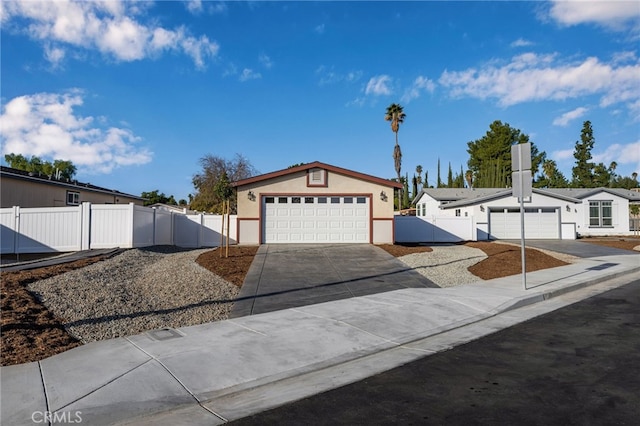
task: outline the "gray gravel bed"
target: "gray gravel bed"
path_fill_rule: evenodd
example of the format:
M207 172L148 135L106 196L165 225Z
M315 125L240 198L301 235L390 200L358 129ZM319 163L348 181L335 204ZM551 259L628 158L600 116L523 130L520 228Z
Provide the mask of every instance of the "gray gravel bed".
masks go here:
M430 280L441 287L451 287L459 285L482 281L483 280L469 272L467 268L474 265L488 257L482 250L461 245L448 245L444 246L432 246L433 251L424 253L415 253L397 258Z
M66 330L85 343L137 334L145 331L169 327L174 328L227 319L234 298L238 295L239 288L195 263L199 255L212 249L184 250L167 247L149 249L131 249L109 259L72 271L29 284L29 289L57 316L62 319Z

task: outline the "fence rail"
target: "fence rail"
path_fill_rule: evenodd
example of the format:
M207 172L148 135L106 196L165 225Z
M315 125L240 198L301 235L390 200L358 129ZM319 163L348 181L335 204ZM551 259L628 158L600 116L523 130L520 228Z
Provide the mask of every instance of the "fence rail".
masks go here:
M222 215L188 215L129 204L98 204L84 203L77 207L26 208L15 207L0 209L0 253L7 254L61 252L106 248L132 248L159 245L174 245L191 248L215 247L227 241L221 241ZM225 234L230 235L229 244L236 244L237 216L231 215L229 222L229 231L225 230Z

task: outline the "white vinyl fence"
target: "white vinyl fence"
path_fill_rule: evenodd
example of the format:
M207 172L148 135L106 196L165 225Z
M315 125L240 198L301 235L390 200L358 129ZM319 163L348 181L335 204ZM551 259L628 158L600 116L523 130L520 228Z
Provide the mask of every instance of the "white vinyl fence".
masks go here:
M429 242L452 243L464 241L477 241L477 236L476 227L472 217L434 217L412 216L395 216L395 241L399 243L416 243Z
M75 207L23 208L17 207L0 209L0 253L19 253L67 252L90 249L113 248L131 248L158 245L173 245L192 248L219 246L221 242L222 215L188 215L129 204L109 205L84 203ZM225 230L225 234L230 235L229 244L236 244L236 237L237 216L231 215L229 222L229 231Z

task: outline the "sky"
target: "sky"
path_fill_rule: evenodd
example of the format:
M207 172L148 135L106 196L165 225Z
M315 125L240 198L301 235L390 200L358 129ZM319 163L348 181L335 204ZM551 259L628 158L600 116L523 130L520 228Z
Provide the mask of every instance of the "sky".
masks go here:
M626 176L640 171L640 2L592 1L413 1L409 2L177 1L4 1L0 3L1 46L0 79L0 140L2 156L11 153L72 161L78 168L77 180L135 195L155 190L179 200L196 193L191 178L202 170L200 159L211 154L231 161L240 154L262 174L315 160L383 178L395 177L393 154L395 136L384 116L388 105L401 103L407 116L397 136L402 150L402 173L412 177L420 164L434 184L439 159L444 180L450 163L454 173L467 169L467 143L482 138L496 119L522 131L570 179L574 147L586 120L591 121L596 142L592 152L595 162L618 163L617 173Z

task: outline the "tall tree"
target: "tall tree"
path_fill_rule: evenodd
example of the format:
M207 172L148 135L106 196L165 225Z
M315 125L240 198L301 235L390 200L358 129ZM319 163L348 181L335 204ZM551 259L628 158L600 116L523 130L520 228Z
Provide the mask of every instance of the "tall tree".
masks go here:
M398 133L401 123L402 125L407 115L403 112L403 108L401 105L393 103L386 109L385 120L390 122L391 128L395 135L395 144L393 153L394 165L397 175L398 181L401 182L401 167L402 155L398 140ZM398 196L398 203L399 209L402 204L402 189Z
M582 128L580 140L576 141L574 151L575 165L572 169L572 177L571 186L575 187L590 188L595 186L594 179L594 172L595 164L590 161L592 158L591 151L595 143L595 140L592 127L590 121L585 121Z
M414 198L417 196L418 192L418 177L421 175L416 176L414 173L412 180L412 188L413 192L412 194L412 198Z
M442 181L441 178L440 160L438 157L437 168L437 179L436 188L440 188L444 186Z
M538 180L536 183L536 187L545 188L565 188L568 186L568 182L564 175L559 171L557 167L557 163L553 160L548 159L543 162L542 166L542 170L543 178Z
M497 120L490 124L490 128L483 137L477 140L468 142L468 152L470 156L468 163L469 168L472 172L474 187L479 188L493 187L498 188L511 187L511 145L530 142L529 137L518 129L513 128L507 123ZM535 144L531 142L532 175L535 176L541 163L546 157L545 151L539 152Z
M194 176L192 180L196 192L191 201L191 209L214 213L222 213L222 205L221 188L225 188L224 181L226 178L230 183L256 175L256 170L246 158L237 154L233 160L228 160L208 154L201 158L199 162L203 170ZM234 193L229 196L232 214L237 213L237 203L236 194Z
M448 166L447 181L447 187L449 188L453 188L454 186L454 181L452 169L450 161Z
M417 185L420 187L422 184L423 183L421 173L422 175L423 168L421 165L417 165L416 168L416 173Z
M402 208L408 208L410 203L409 194L409 193L408 172L403 180L403 191L402 204Z

